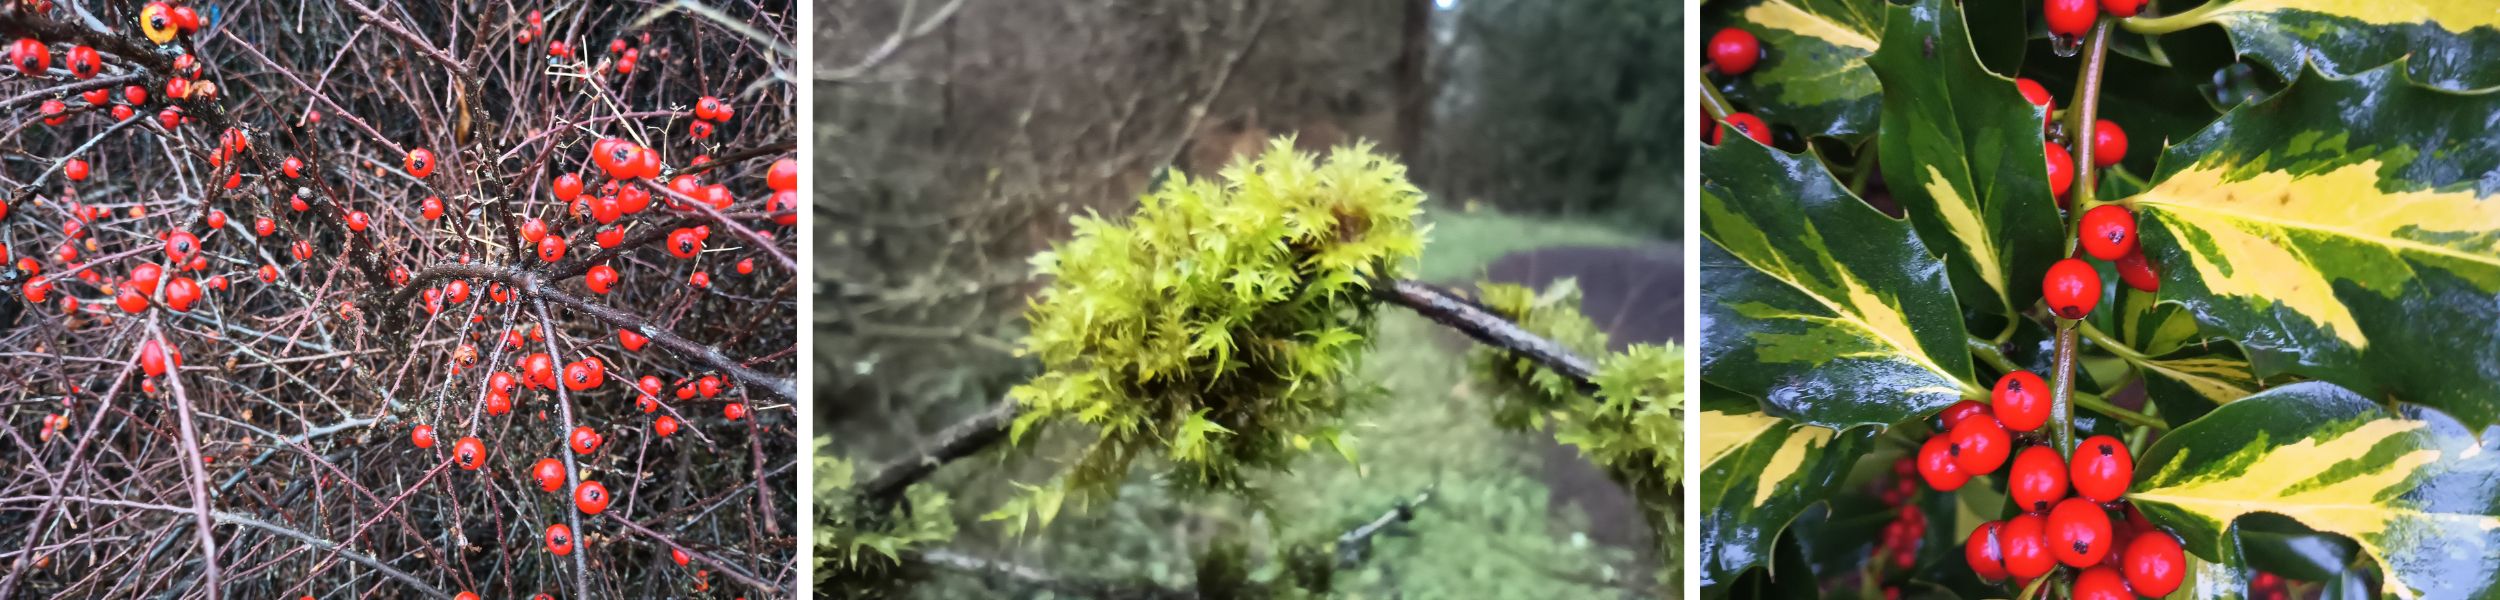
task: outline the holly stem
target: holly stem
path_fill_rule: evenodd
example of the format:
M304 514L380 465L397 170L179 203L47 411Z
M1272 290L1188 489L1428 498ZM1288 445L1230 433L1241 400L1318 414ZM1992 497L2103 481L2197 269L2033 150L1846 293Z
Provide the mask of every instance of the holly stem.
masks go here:
M1724 121L1728 115L1734 112L1732 105L1718 92L1706 74L1697 78L1702 94L1701 99L1702 107L1710 119L1714 121Z
M2132 363L2140 363L2150 359L2142 352L2130 347L2123 342L2087 323L2080 323L2077 328L2084 338Z
M2124 19L2119 21L2129 32L2145 35L2158 35L2172 33L2212 22L2211 15L2219 8L2232 3L2216 1L2203 4L2187 11L2163 17L2140 17Z
M2074 172L2077 178L2073 206L2067 225L2067 248L2070 253L2075 246L2080 216L2092 206L2095 200L2096 175L2093 170L2093 146L2090 126L2097 121L2097 95L2101 85L2108 42L2112 34L2113 21L2105 20L2097 24L2088 36L2075 94L2071 97L2067 131L2074 132ZM2056 424L2055 441L2061 455L2070 457L2074 446L2072 418L2076 395L2074 390L2080 319L2060 319L2056 322L2055 353L2051 376L2052 412Z
M2164 431L2169 429L2168 424L2148 415L2116 406L2100 396L2075 390L2072 395L2073 404L2110 416L2128 424ZM1967 338L1967 345L1973 354L1986 363L2002 372L2010 372L2023 369L2003 355L1996 345L1985 339L1972 335ZM2088 325L2079 325L2078 330L2088 336L2093 333ZM1976 401L1986 396L1974 396L1972 400Z

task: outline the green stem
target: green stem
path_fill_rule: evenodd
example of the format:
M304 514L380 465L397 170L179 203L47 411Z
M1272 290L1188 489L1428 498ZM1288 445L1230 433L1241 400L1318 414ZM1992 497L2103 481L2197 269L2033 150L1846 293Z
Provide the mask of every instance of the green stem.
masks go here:
M1967 335L1966 344L1971 352L1992 367L1996 368L2001 373L2010 373L2022 369L2004 356L1997 343L1974 335Z
M2087 323L2079 323L2078 328L2084 338L2132 363L2139 363L2149 360L2148 356Z
M2093 168L2094 162L2093 126L2097 123L2097 100L2107 58L2106 50L2113 31L2113 21L2103 20L2087 36L2082 69L2077 79L2076 90L2070 101L2072 105L2067 114L2066 131L2073 132L2070 155L2074 160L2075 187L2071 190L2073 214L2078 216L2097 204L2097 174Z
M2170 429L2167 423L2146 414L2125 409L2112 404L2098 395L2077 391L2072 394L2076 406L2107 415L2127 424L2166 432Z
M1734 112L1731 104L1719 93L1706 74L1698 78L1699 86L1702 92L1701 102L1704 110L1710 119L1714 121L1724 121L1728 115Z
M2073 405L2075 401L2074 381L2076 364L2078 359L2077 335L2073 326L2077 321L2060 320L2056 333L2055 354L2050 381L2053 392L2052 401L2052 419L2056 427L2053 438L2056 447L2062 456L2070 457L2074 446L2073 433Z
M2216 10L2232 3L2228 0L2213 0L2188 11L2164 17L2139 17L2122 20L2121 24L2130 32L2145 35L2158 35L2172 33L2212 22L2211 16Z

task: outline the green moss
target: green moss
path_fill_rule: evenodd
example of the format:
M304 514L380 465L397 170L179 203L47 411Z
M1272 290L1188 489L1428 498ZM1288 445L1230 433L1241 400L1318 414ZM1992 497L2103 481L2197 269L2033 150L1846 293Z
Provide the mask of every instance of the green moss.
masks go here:
M915 578L905 573L904 552L951 540L956 533L948 496L925 485L908 487L900 504L880 508L860 501L852 491L857 473L852 463L828 450L830 439L819 435L813 460L816 473L813 497L817 505L817 529L814 571L820 589L838 591L837 597L881 597L894 593L893 587Z
M1215 179L1178 178L1140 199L1139 209L1123 221L1090 215L1074 218L1075 237L1034 259L1037 272L1053 279L1032 303L1022 351L1042 361L1045 372L1009 393L1024 409L1011 435L1020 441L1035 426L1084 426L1100 436L1057 487L1108 493L1141 455L1163 457L1173 466L1164 479L1183 489L1248 493L1244 470L1281 468L1300 452L1338 437L1341 415L1367 395L1343 382L1367 344L1373 325L1372 279L1399 277L1423 247L1425 231L1414 223L1423 195L1405 179L1403 167L1360 146L1336 149L1323 159L1293 152L1290 140L1277 140L1264 155L1229 166ZM1046 523L1058 502L1026 502Z

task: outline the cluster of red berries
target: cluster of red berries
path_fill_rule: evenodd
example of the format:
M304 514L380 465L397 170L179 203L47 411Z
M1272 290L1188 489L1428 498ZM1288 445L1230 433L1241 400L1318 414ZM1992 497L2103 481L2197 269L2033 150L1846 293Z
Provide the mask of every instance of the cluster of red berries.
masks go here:
M139 23L143 34L153 42L159 44L169 44L177 34L195 33L203 24L200 14L188 4L175 4L164 2L150 2L141 9Z
M1728 27L1717 32L1710 38L1705 51L1711 68L1726 76L1740 76L1752 70L1763 54L1758 39L1751 33L1738 27ZM1725 125L1767 147L1773 142L1768 124L1757 116L1746 112L1731 112L1725 116ZM1702 120L1705 124L1706 136L1713 146L1722 144L1725 133L1722 127L1704 114Z
M697 119L689 124L689 135L699 140L712 136L716 124L724 124L734 116L734 109L726 102L714 96L707 95L698 99L693 114Z
M2139 14L2149 0L2044 0L2044 17L2049 31L2054 35L2070 38L2079 38L2087 33L2096 23L2104 10L2116 18L2130 18Z
M1970 568L1985 581L2013 578L2019 587L2052 573L2060 564L2074 570L2073 598L2097 600L2164 596L2177 589L2187 570L2181 546L2172 535L2150 524L2131 506L2120 502L2135 475L2128 447L2112 436L2093 436L2078 443L2070 460L2045 443L2017 449L2013 435L2034 433L2050 420L2051 389L2037 374L2018 370L2001 378L1992 391L1990 404L1962 401L1941 412L1940 434L1929 438L1918 450L1915 469L1927 484L1938 491L1955 491L1975 477L1995 474L2011 460L2006 482L2012 504L2023 513L2010 519L1985 523L1971 532L1963 550ZM2121 507L2127 517L2113 521L2110 507Z
M1929 526L1927 515L1917 505L1922 493L1914 459L1905 457L1895 461L1890 475L1878 478L1875 484L1879 501L1895 515L1886 525L1874 548L1870 552L1869 563L1873 568L1870 576L1880 580L1886 579L1880 572L1887 570L1908 573L1914 569ZM1900 587L1887 583L1883 589L1885 599L1900 598Z

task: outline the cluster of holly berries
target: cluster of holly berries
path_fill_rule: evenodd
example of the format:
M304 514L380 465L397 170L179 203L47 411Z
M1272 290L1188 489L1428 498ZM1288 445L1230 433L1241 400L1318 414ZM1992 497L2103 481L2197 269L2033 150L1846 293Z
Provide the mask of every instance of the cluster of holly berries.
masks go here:
M1929 525L1927 516L1917 505L1921 492L1915 459L1905 457L1895 462L1890 476L1876 481L1879 501L1894 511L1895 517L1886 526L1875 547L1871 550L1869 561L1879 571L1887 569L1906 573L1914 568ZM1883 589L1884 598L1892 600L1900 597L1900 587L1888 584ZM1878 581L1884 578L1879 574L1875 574Z
M1994 474L2011 462L2005 481L2013 504L2023 513L2008 520L1986 522L1971 532L1964 549L1968 564L1982 579L1993 581L2012 577L2020 587L2049 574L2061 564L2075 570L2072 598L2094 600L2120 600L2139 595L2158 598L2178 589L2186 570L2181 545L2169 533L2151 525L2132 506L2119 503L2133 479L2134 466L2128 449L2118 438L2097 435L2080 441L2069 459L2044 442L2016 450L2012 434L2036 432L2051 420L2051 390L2042 378L2028 371L2015 371L1998 380L1988 405L1962 400L1941 413L1941 434L1928 438L1915 457L1918 474L1936 491L1955 491L1977 476ZM2122 506L2127 518L2114 520L2109 515L2112 506Z

